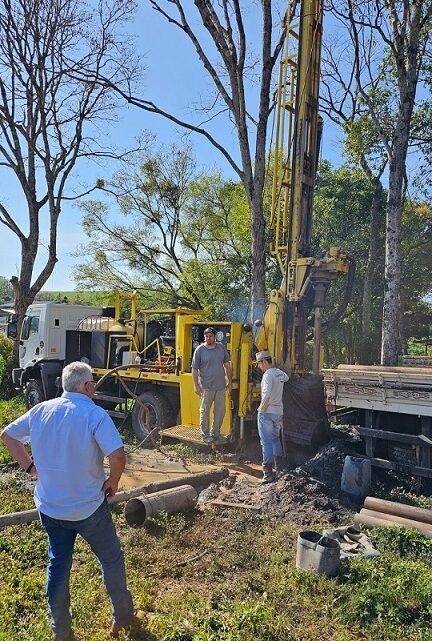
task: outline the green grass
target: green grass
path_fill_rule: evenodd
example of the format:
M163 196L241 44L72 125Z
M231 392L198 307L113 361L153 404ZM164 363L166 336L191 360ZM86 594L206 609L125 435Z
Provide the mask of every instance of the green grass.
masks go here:
M114 516L125 553L129 583L136 607L148 613L147 633L139 638L157 641L432 641L432 541L415 532L396 528L374 530L373 537L382 555L374 559L357 559L343 564L338 578L330 579L295 569L296 541L299 528L286 523L269 522L264 516L246 512L198 510L187 515L157 515L147 528L131 529L126 525L121 504L114 508ZM47 555L45 535L38 522L0 530L0 641L49 641L50 635L44 590ZM77 641L103 641L109 638L110 610L96 560L83 542L77 541L71 583L74 625ZM31 495L10 472L0 483L1 512L5 513L33 507ZM0 406L2 420L11 413ZM318 522L313 529L322 530Z
M232 513L197 512L187 516L160 516L150 529L131 530L126 526L120 509L116 509L115 518L125 550L129 582L136 605L148 613L147 640L159 641L352 641L361 639L391 641L430 641L432 617L432 572L429 561L387 551L396 535L401 543L404 536L412 543L412 533L390 528L378 531L382 555L376 559L358 559L345 565L337 579L329 579L295 569L295 556L297 529L286 524L271 524L258 515ZM47 641L49 636L44 590L44 569L46 561L45 537L38 523L19 528L13 527L0 533L0 639L11 641ZM101 641L108 638L106 631L110 620L110 609L102 586L96 561L83 543L77 543L72 580L74 622L77 639L83 641Z
M23 414L26 410L22 396L17 396L8 401L0 400L0 432L11 422ZM0 464L7 463L12 460L9 454L0 441Z

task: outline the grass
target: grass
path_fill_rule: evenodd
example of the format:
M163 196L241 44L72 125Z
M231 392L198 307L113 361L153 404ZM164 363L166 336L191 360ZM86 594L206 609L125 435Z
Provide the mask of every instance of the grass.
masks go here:
M432 641L432 542L415 532L394 528L374 530L373 537L382 555L374 559L358 559L344 563L337 578L329 579L295 569L296 540L299 528L286 523L269 522L264 516L245 512L197 510L189 514L157 515L147 528L131 529L125 523L122 506L116 506L113 513L124 548L129 582L137 608L147 611L148 621L144 640L157 641ZM39 522L0 530L0 641L48 641L50 637L44 591L47 556L45 536ZM83 542L77 541L71 584L74 627L78 641L105 641L110 620L110 609L96 561ZM33 507L31 494L9 474L0 483L1 512L9 512Z
M378 530L379 545L385 552L377 559L358 559L345 566L337 579L328 579L295 569L295 556L297 529L289 525L269 523L261 516L228 512L196 512L189 515L161 515L149 528L136 530L128 529L118 508L115 517L126 555L129 582L136 606L148 612L147 639L159 641L348 641L360 639L398 641L431 641L432 572L429 557L406 556L387 549L396 535L401 545L406 534L409 540L413 533L397 530ZM0 533L0 639L11 641L44 641L50 638L44 594L45 538L38 523L21 528L10 528ZM107 638L110 613L95 561L83 543L79 542L76 550L72 579L74 622L77 639L84 641L101 641Z
M10 423L24 413L26 408L22 396L17 396L8 401L0 400L0 431ZM0 441L0 464L11 462L11 457Z

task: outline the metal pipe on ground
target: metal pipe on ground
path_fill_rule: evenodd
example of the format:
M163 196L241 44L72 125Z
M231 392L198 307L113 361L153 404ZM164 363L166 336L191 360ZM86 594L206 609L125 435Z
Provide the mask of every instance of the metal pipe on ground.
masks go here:
M432 532L432 525L420 522L415 519L411 519L398 516L393 514L389 514L372 510L368 510L364 508L360 510L360 514L367 516L375 517L390 521L405 527L411 527L411 524L416 524Z
M128 501L125 507L125 514L126 522L132 527L139 527L144 525L149 517L159 512L173 513L186 511L192 508L195 504L197 499L198 493L196 489L190 485L184 485L182 486L168 489L158 492L133 498Z
M404 527L400 524L380 517L378 512L375 512L376 516L371 516L363 514L362 511L354 516L354 523L357 528L361 525L369 529L372 529L378 527L388 527L395 526ZM403 526L405 527L416 530L424 536L428 538L432 538L432 531L423 524L415 521L411 521L409 526Z
M119 503L141 495L154 493L163 490L187 484L197 489L201 489L206 487L212 483L220 481L229 476L229 469L222 467L210 471L187 475L153 483L149 483L127 491L117 492L115 496L108 499L108 503ZM0 515L0 529L10 525L17 525L34 521L39 518L38 511L35 509L24 511Z
M367 496L364 501L364 508L369 510L397 516L410 519L432 525L432 510L412 506Z

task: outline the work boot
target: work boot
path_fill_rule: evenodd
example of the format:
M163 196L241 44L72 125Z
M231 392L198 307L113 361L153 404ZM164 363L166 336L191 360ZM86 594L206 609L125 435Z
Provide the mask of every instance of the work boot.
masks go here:
M119 625L115 623L112 624L110 630L110 636L116 639L119 635L120 631L133 632L140 629L146 621L146 616L144 611L138 610L133 616L131 620L127 624Z
M276 478L273 472L272 465L270 464L264 464L263 467L263 476L261 482L263 484L274 482Z
M274 463L276 475L278 478L287 472L286 467L285 459L284 456L275 456L274 459Z
M215 435L212 437L215 443L218 444L224 444L228 443L228 441L227 437L220 434L216 435Z
M213 442L213 437L211 435L207 434L202 436L202 441L207 444L212 444Z

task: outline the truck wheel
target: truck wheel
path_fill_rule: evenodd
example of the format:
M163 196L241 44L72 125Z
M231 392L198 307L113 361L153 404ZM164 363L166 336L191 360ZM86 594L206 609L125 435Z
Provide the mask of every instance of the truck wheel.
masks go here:
M45 398L41 382L37 380L30 380L27 384L25 389L24 396L27 409L29 409L45 400Z
M159 429L163 429L172 426L174 422L171 406L168 400L162 394L155 392L145 392L140 394L135 402L132 414L132 425L134 432L139 439L144 439L152 429L157 428L151 436L157 437Z

